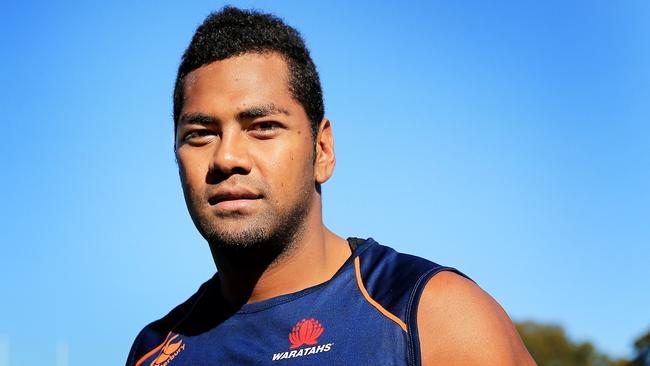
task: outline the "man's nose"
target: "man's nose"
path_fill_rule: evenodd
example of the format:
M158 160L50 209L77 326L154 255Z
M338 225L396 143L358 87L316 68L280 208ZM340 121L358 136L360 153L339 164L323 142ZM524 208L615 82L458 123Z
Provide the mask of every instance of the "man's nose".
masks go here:
M245 136L240 128L230 128L222 132L222 136L214 154L211 165L211 170L222 174L228 176L235 174L247 174L251 171L252 165Z

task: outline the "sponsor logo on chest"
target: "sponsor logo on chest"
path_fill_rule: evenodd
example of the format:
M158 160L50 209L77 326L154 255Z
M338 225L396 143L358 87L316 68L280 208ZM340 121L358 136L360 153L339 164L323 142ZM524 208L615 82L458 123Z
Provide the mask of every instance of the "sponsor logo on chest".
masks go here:
M167 340L157 356L151 363L150 366L166 366L172 361L184 350L186 346L182 338L179 338L179 334L177 334Z

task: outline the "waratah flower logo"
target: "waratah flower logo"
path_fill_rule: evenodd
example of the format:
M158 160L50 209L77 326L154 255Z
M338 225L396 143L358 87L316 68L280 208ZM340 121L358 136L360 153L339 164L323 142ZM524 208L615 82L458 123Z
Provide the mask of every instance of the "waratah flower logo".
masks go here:
M324 329L318 320L312 319L304 319L297 323L293 328L289 335L289 339L291 343L290 349L294 349L299 347L305 344L309 345L313 345L317 344L317 338L323 333Z

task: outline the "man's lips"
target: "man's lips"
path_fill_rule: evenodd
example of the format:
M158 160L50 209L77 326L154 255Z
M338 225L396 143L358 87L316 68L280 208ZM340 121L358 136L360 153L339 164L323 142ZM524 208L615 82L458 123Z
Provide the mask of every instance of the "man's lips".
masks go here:
M241 208L253 202L258 199L262 198L262 195L254 192L245 188L229 188L227 189L222 189L216 192L210 197L208 201L210 205L225 209L234 209Z

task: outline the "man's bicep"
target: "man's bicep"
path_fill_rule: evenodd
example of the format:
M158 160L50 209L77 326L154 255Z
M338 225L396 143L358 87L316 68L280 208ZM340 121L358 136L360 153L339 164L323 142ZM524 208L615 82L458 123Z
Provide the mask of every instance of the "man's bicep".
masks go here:
M510 319L501 307L490 296L471 281L451 272L441 272L430 279L422 294L418 308L417 320L422 362L423 366L460 364L465 365L531 365L535 364L525 348Z

